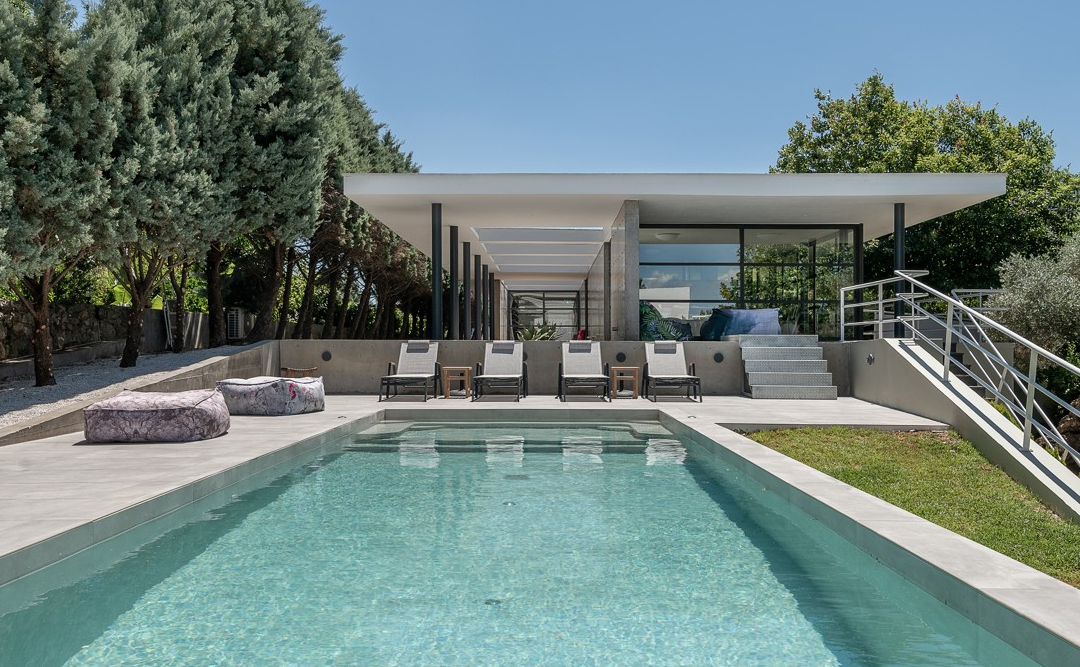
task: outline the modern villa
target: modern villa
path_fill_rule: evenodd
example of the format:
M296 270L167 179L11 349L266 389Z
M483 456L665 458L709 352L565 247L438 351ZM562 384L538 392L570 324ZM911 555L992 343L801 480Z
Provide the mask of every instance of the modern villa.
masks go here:
M434 300L432 321L445 321L449 338L512 338L514 329L536 324L556 325L565 340L582 328L596 341L633 341L653 338L640 330L640 307L651 307L680 326L686 339L701 338L701 324L717 308L778 308L784 333L816 334L825 339L839 339L839 289L863 281L862 242L895 233L897 268L903 268L904 229L1004 194L1005 174L371 174L348 174L344 193L432 260L437 275L449 271L452 294L465 284L462 314Z
M1005 193L1004 174L352 174L344 182L347 195L432 260L432 293L461 295L432 301L430 340L272 339L212 358L101 401L64 406L0 435L0 663L49 667L202 664L611 665L961 665L973 667L1053 667L1080 664L1080 590L749 439L752 430L840 426L888 431L955 431L1064 520L1080 524L1080 479L1032 439L1056 435L1031 421L1041 352L903 266L905 229ZM613 385L656 362L659 350L676 350L693 383L645 399ZM865 282L862 243L893 234L897 273L872 283ZM717 333L712 319L722 312L773 313L775 335ZM831 386L753 384L783 362L806 376L830 376ZM979 368L966 371L1013 410L1013 423L959 378L965 353ZM494 391L481 397L448 388L482 364ZM562 370L575 348L604 374L577 373L569 393ZM563 340L506 341L524 327L554 325ZM1025 374L994 347L1002 338L1032 354ZM942 341L916 329L917 319L937 321ZM875 312L873 325L846 317L850 310ZM775 361L758 355L772 344L788 356ZM169 441L173 431L198 431L184 442Z

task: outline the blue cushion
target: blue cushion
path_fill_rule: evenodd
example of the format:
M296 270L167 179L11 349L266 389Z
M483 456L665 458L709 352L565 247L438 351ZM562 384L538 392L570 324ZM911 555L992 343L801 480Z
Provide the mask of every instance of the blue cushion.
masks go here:
M706 340L717 340L722 337L729 336L753 334L762 335L777 335L781 333L779 321L779 308L762 308L760 309L713 309L713 315L703 325L701 331L702 338Z

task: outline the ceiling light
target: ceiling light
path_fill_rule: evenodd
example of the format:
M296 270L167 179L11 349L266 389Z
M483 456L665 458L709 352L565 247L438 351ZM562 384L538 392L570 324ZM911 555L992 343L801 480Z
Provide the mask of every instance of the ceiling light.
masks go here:
M662 241L672 241L678 238L680 234L676 232L662 232L655 234L655 238Z

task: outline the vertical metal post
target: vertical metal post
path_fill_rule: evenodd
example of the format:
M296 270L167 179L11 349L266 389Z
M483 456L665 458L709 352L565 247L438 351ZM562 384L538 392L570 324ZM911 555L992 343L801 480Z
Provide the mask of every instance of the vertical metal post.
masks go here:
M1035 394L1038 354L1036 350L1029 348L1031 356L1029 365L1028 376L1027 394L1025 404L1024 427L1024 433L1022 449L1025 451L1030 451L1030 447L1033 407Z
M862 223L854 226L853 235L853 258L854 262L853 279L854 284L861 284L865 282L864 273L864 228ZM854 321L860 323L864 321L864 312L862 306L857 306L853 315ZM856 329L856 339L860 340L865 338L865 328L859 325ZM855 302L864 303L864 291L860 289L855 291Z
M462 245L462 275L463 295L464 299L463 306L463 330L461 338L467 340L472 338L472 321L471 278L471 242L464 242Z
M839 338L840 342L845 342L845 314L846 310L845 301L845 288L841 288L839 295L839 315L840 325Z
M458 274L459 270L458 233L458 226L449 225L450 239L449 275L450 281L450 307L449 340L459 340L459 289Z
M952 359L951 355L952 339L952 330L954 314L954 305L950 301L947 311L944 346L943 359L944 368L942 378L943 382L948 382Z
M482 273L480 254L474 256L474 279L475 283L474 290L474 305L475 319L473 339L483 340L482 326L483 316Z
M487 275L488 281L488 286L489 320L488 327L489 335L493 340L496 336L496 323L497 319L496 310L495 287L495 280L494 271Z
M482 323L481 327L482 333L482 339L487 340L491 338L491 332L489 326L489 315L491 304L487 288L489 273L489 267L485 263L482 267L483 275L480 286L483 294L482 307Z
M883 285L878 285L877 293L877 338L880 339L884 338L884 296Z
M442 283L442 214L441 203L431 203L431 229L432 239L431 262L431 289L432 293L431 318L429 325L429 339L434 340L440 340L443 334Z
M906 268L905 255L905 203L894 203L894 270L902 270ZM898 319L906 313L903 303L898 300L894 302L894 315L898 320L894 325L894 337L899 338L904 338L904 323ZM904 290L904 282L897 280L894 289L896 293Z

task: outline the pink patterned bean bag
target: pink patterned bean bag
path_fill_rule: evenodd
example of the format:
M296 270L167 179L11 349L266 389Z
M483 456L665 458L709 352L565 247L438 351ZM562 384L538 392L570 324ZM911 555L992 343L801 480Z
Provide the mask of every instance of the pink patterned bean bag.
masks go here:
M214 388L171 393L163 392L134 392L125 390L116 396L98 402L84 408L85 426L85 439L91 442L181 442L210 439L226 433L230 425L228 409L222 394Z
M289 415L315 412L324 410L325 394L322 378L289 378L260 376L248 379L226 379L217 383L217 388L222 393L231 415Z

